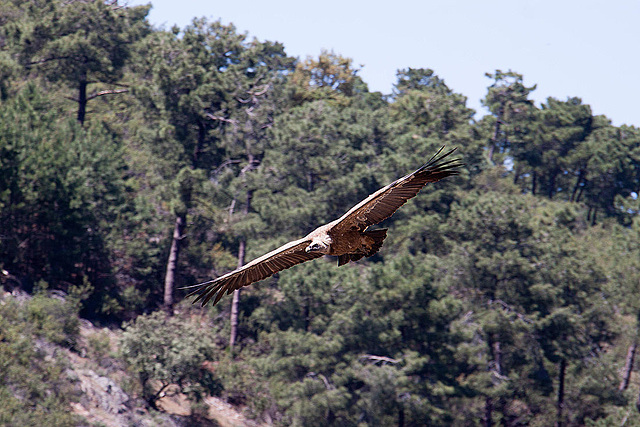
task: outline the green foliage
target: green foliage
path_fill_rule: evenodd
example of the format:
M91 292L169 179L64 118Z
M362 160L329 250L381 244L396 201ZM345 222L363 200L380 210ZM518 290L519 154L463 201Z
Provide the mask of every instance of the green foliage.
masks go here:
M101 0L91 1L50 1L43 5L25 1L15 1L20 4L21 13L5 13L6 27L5 32L9 47L26 71L32 71L55 84L63 82L73 88L77 94L73 99L78 105L77 119L81 124L86 120L87 101L103 95L123 92L118 90L97 91L88 95L87 88L90 84L100 83L115 84L122 78L124 68L130 56L132 44L150 30L145 18L150 6L122 7L116 2L105 2Z
M182 320L175 318L168 318L159 311L149 315L139 316L135 322L125 325L120 344L122 357L129 367L130 371L140 379L143 398L154 408L158 399L169 385L177 384L181 392L189 394L196 400L202 399L205 393L215 393L220 385L211 372L205 369L204 362L212 357L214 349L210 340L206 337L198 337L193 332L194 325L187 324Z
M522 75L512 71L504 72L499 69L493 74L488 73L485 75L495 81L488 88L486 97L482 101L484 106L488 108L492 115L485 119L492 128L492 133L489 143L489 160L494 162L494 154L509 152L515 157L521 157L520 151L531 144L531 135L533 131L531 125L536 110L534 104L529 98L529 94L536 89L536 86L526 87Z
M111 355L111 344L109 335L105 331L93 334L88 337L88 348L91 358L98 361L101 361Z
M310 57L303 61L297 63L290 80L294 89L293 98L296 104L301 104L312 101L324 99L330 104L336 106L348 106L353 96L359 92L366 91L366 85L357 75L358 70L352 68L352 60L328 51L323 50L316 61Z
M33 426L45 424L68 426L76 426L81 420L70 412L69 403L77 401L78 396L73 384L65 373L66 361L52 349L51 341L66 345L73 345L78 334L78 323L77 310L72 303L50 298L43 294L35 297L25 304L18 303L11 298L0 299L0 397L3 403L0 407L0 424Z
M491 73L484 104L490 114L476 121L464 95L453 92L431 69L400 69L393 95L371 94L350 60L330 51L302 61L287 56L282 44L248 39L233 26L198 18L183 29L153 30L145 20L149 7L121 7L112 1L0 1L0 278L5 289L35 292L23 306L5 299L0 307L0 424L79 424L66 409L75 396L58 359L45 357L52 344L74 349L78 342L78 314L111 322L127 320L119 353L139 382L137 390L151 408L172 383L195 400L216 392L260 421L281 425L552 425L601 425L636 421L637 378L620 387L628 348L638 344L640 305L633 296L639 292L640 130L631 126L614 126L576 97L534 105L523 76L513 71ZM152 313L160 305L171 246L176 284L189 285L234 269L242 247L248 261L337 217L366 196L422 164L442 145L455 146L466 165L460 175L427 187L382 225L390 230L383 249L373 257L337 268L334 260L321 259L290 269L242 291L234 352L227 352L230 297L195 321L192 310L178 305L174 318ZM105 361L111 349L108 336L89 337L90 356ZM68 94L78 105L78 121L69 114ZM558 409L559 389L563 389L562 413ZM183 225L174 236L176 218Z
M98 125L83 129L74 121L58 119L48 99L30 84L19 96L6 103L0 114L0 150L3 154L0 193L4 207L0 213L3 224L1 249L5 267L9 272L21 271L30 283L43 279L53 288L69 291L75 286L84 286L87 293L83 298L92 311L99 311L105 298L112 290L109 249L114 238L126 227L121 221L134 210L130 198L124 154L115 137L105 126Z
M322 100L306 104L283 115L274 128L263 163L262 179L269 187L262 187L256 195L255 208L272 227L277 228L298 223L297 233L308 233L315 225L333 220L337 212L346 211L353 200L357 200L372 191L378 184L374 179L369 168L375 164L376 146L376 133L380 128L380 118L373 112L349 107L342 109L333 107Z
M48 7L38 10L30 8L29 13L35 20L32 30L22 34L20 41L29 66L36 65L42 68L44 73L54 81L62 78L74 82L86 79L112 82L118 79L128 57L128 49L134 38L140 35L145 28L143 19L148 11L148 6L123 8L113 3L109 4L101 1L78 2L69 3L59 2L49 2ZM60 69L65 69L65 74L60 73Z
M71 347L75 346L79 333L78 306L72 301L66 302L46 296L43 294L38 294L31 299L26 306L26 320L32 325L34 333L50 342Z

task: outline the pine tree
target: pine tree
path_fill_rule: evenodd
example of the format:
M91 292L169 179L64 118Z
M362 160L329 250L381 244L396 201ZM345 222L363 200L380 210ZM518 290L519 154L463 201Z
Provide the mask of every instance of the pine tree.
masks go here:
M0 180L3 230L2 247L4 269L17 273L28 290L37 280L44 280L54 288L70 291L74 286L86 287L90 295L84 306L93 314L99 312L106 296L112 291L110 264L107 247L109 238L116 226L116 219L126 206L126 168L121 150L112 134L104 126L96 125L83 129L76 123L58 119L58 112L51 108L51 102L32 85L28 85L17 97L4 105L0 122L0 150L3 154L2 173Z
M84 125L87 112L87 102L101 96L126 92L127 88L118 85L131 52L132 44L150 31L145 18L151 6L123 7L116 2L105 2L101 0L87 1L78 0L70 2L52 1L41 7L32 2L25 2L27 13L20 17L28 22L14 21L10 25L21 27L9 31L21 62L28 70L32 70L54 84L63 83L76 91L76 96L70 98L77 104L77 120ZM99 84L99 88L93 92L89 93L89 85ZM56 90L64 94L64 88Z
M488 144L488 157L490 162L494 164L494 156L496 149L500 153L508 153L515 158L520 158L521 146L526 146L529 142L531 137L530 123L536 110L533 101L529 99L529 94L536 89L536 86L526 87L522 75L512 71L504 72L498 70L493 74L486 73L486 76L494 80L482 102L484 106L488 108L493 116L489 119L493 124L493 131ZM518 170L513 180L518 180Z

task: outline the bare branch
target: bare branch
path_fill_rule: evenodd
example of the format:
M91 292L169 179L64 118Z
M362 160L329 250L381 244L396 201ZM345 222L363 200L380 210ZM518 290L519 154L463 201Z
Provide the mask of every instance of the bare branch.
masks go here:
M207 117L213 120L215 120L230 123L234 125L237 125L237 121L236 120L228 119L224 117L219 116L215 116L210 113L207 113Z
M366 359L371 360L375 362L384 362L393 364L397 364L401 361L384 356L379 356L366 354L359 357L362 359Z
M226 160L217 168L213 171L212 175L215 176L219 173L222 169L231 164L236 164L241 163L241 160L237 159L229 159L227 160Z
M102 96L112 94L116 94L129 92L129 89L114 89L110 90L104 90L100 91L88 96L87 101L91 100L100 96Z
M30 66L33 65L38 65L43 64L47 62L59 60L64 59L68 59L73 58L70 56L63 56L59 57L54 57L46 58L35 61L30 62L26 65Z
M234 198L231 203L228 209L229 209L229 222L231 222L233 215L236 203L236 198Z
M532 324L534 322L526 316L518 312L515 308L508 304L504 301L500 299L495 299L497 300L490 300L489 303L490 305L494 303L496 303L504 308L507 312L515 314L517 318L523 321L528 324Z
M253 93L254 96L260 96L266 93L270 87L270 84L266 84L263 89Z
M159 390L156 392L152 398L154 402L163 397L166 395L165 391L170 385L169 383L161 382L161 386Z
M332 390L336 388L328 381L328 379L322 374L318 374L314 372L309 372L306 376L310 378L320 378L324 384L327 390Z

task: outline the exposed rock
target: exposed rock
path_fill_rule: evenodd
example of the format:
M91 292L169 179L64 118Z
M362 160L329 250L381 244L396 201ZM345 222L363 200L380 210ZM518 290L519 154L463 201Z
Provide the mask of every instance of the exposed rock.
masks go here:
M88 408L97 408L108 413L115 414L123 413L127 411L125 404L129 401L129 396L111 379L97 374L93 371L88 369L82 369L75 372L80 383L80 387L82 391L82 405Z
M209 397L205 398L205 402L208 406L208 417L218 422L221 427L256 427L260 425L246 418L231 405L218 398L210 395Z

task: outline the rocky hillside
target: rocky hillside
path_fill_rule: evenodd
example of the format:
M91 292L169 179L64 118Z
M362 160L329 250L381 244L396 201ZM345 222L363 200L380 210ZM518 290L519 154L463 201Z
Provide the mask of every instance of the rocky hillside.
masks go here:
M176 387L167 387L157 402L158 410L149 409L144 400L139 397L139 385L136 379L128 373L120 357L119 341L122 330L96 326L86 319L65 319L61 310L70 304L61 293L31 297L21 292L2 292L0 300L0 362L16 375L4 375L0 387L1 392L11 391L16 402L15 412L11 413L11 405L0 413L0 425L18 425L23 415L21 409L38 407L38 403L30 402L24 391L25 386L16 379L17 376L29 383L28 370L44 373L41 378L50 389L43 391L45 395L66 396L66 410L59 406L60 418L55 418L63 425L104 426L110 427L131 426L194 426L254 426L259 425L244 417L242 413L219 397L206 396L200 406L193 408L185 394L180 393ZM10 353L15 344L20 342L24 344L31 342L34 346L22 353L29 357L21 363L10 363L20 355ZM54 333L63 320L66 324L69 336L58 335ZM49 329L43 329L40 321L49 324ZM15 316L3 316L10 310ZM73 343L65 342L65 338L72 338ZM72 330L76 324L77 336Z

